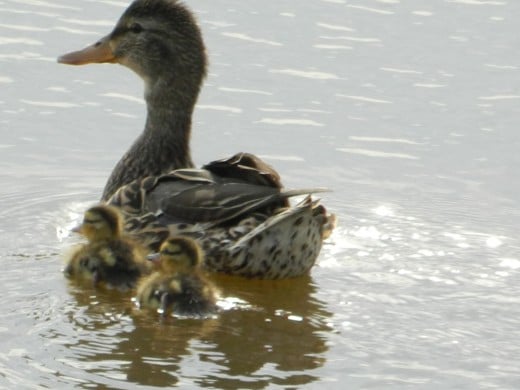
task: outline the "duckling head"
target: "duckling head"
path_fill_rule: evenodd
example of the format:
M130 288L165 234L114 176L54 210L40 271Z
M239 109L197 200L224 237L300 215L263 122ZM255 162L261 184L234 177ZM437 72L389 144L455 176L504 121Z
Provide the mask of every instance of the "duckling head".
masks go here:
M165 273L185 272L193 270L199 267L203 260L203 254L202 250L195 240L185 237L175 237L167 240L162 244L158 254L161 268ZM152 255L148 258L153 259L155 255Z
M123 219L118 210L113 207L105 205L99 205L91 208L86 211L81 225L72 230L79 233L87 238L89 242L113 239L121 236L123 229Z
M58 62L66 64L77 65L92 63L119 63L133 70L145 81L147 94L154 89L155 84L170 85L173 79L176 83L175 89L184 88L184 91L195 91L195 100L203 79L206 74L207 62L204 44L200 30L191 12L180 2L176 0L135 0L122 15L112 32L94 44L82 50L69 53L58 58Z

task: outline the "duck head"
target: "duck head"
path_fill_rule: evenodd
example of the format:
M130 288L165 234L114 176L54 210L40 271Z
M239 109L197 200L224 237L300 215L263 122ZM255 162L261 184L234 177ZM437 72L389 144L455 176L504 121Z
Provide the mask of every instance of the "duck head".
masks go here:
M123 230L123 220L118 210L113 207L104 205L100 205L91 208L86 211L81 225L72 230L87 238L89 242L113 239L120 237Z
M186 91L195 91L197 96L199 88L206 73L207 61L201 32L191 12L177 0L136 0L128 8L120 18L112 32L95 43L82 50L71 52L58 57L58 62L65 64L78 65L93 63L119 63L131 69L139 75L145 82L147 94L159 83L163 87L175 82Z
M203 258L203 254L202 250L195 240L185 237L175 237L167 240L161 245L159 252L148 256L148 260L158 260L160 263L160 267L165 273L188 272L197 268L201 265Z

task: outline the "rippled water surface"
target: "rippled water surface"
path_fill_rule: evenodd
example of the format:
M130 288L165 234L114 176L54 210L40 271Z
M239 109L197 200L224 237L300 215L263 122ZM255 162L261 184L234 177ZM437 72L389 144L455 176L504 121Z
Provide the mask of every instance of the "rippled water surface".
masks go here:
M171 386L222 388L342 388L520 389L520 241L519 126L520 104L518 33L520 2L511 0L321 0L263 2L188 0L202 26L212 66L195 113L192 147L197 165L244 150L258 154L277 167L287 187L327 186L334 191L323 196L323 203L338 216L339 226L326 244L309 278L274 282L217 277L229 307L218 318L205 321L170 319L162 322L133 308L128 297L69 284L60 271L63 253L75 242L67 233L84 209L97 200L111 168L143 127L145 111L141 81L127 69L113 65L69 67L55 63L57 55L86 46L108 32L127 5L127 1L0 0L0 249L2 298L0 302L0 388L129 388Z

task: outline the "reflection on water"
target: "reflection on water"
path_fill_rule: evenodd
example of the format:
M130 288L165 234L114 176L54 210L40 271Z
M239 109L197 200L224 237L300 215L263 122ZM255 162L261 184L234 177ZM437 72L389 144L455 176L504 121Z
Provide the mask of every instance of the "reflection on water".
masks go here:
M71 284L61 275L62 253L77 240L67 233L87 207L96 202L110 170L143 126L145 112L140 81L130 71L114 65L75 68L56 65L55 56L90 43L110 30L128 2L92 0L71 4L61 1L2 0L0 6L0 261L4 266L0 275L3 297L0 301L0 387L123 388L173 386L220 388L313 388L324 385L334 388L453 388L514 389L518 387L520 251L520 188L516 180L519 158L517 74L520 68L516 40L520 2L459 0L435 2L389 0L289 2L269 2L256 9L250 3L198 1L193 4L206 38L211 66L194 118L193 155L198 164L245 150L262 156L277 168L288 187L328 186L334 191L323 195L325 204L338 215L339 226L323 249L310 277L289 281L267 282L214 277L228 301L219 317L206 321L162 319L135 309L127 295Z
M74 285L69 286L68 290L75 303L62 314L77 335L63 345L67 353L57 360L62 364L82 367L89 373L115 380L129 380L134 383L153 386L171 386L188 381L201 387L236 388L241 387L262 388L271 383L283 385L297 385L311 382L317 379L312 375L303 373L323 365L327 349L323 335L331 329L326 325L331 315L324 308L324 304L310 297L316 288L309 277L288 281L247 281L230 277L218 277L215 281L224 288L223 295L247 300L251 308L238 307L225 309L215 319L201 320L170 318L161 319L132 306L130 296L108 291L86 290ZM188 373L190 365L201 367L207 366L212 375L199 368ZM298 338L298 343L293 342L296 334ZM44 333L40 337L49 338Z

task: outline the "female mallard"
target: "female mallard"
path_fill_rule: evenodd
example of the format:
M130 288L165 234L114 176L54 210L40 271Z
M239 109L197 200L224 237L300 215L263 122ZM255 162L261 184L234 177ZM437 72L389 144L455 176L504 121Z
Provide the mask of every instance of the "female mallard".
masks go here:
M270 278L294 277L308 272L318 256L323 240L333 228L334 217L327 214L325 208L309 197L294 207L289 207L288 198L293 195L317 192L316 190L284 191L277 173L268 165L253 155L240 153L228 159L213 162L200 169L194 169L190 154L189 144L192 114L207 67L206 55L201 33L190 11L177 0L136 0L126 10L111 33L93 45L82 50L61 56L58 61L65 64L120 63L135 71L145 81L145 98L147 105L147 118L144 131L115 167L104 189L102 200L121 209L126 219L126 228L155 250L168 235L190 235L199 241L206 253L205 266L212 270L251 277Z
M159 260L159 270L141 280L138 285L135 301L139 307L157 309L163 316L170 312L178 315L203 317L213 314L217 311L216 298L217 290L210 281L205 278L200 269L203 258L202 251L196 241L186 237L175 237L167 240L161 245L159 253L149 256L149 260Z
M111 206L101 205L90 208L85 212L83 222L74 230L82 235L89 241L74 250L67 262L64 272L68 277L90 280L96 285L101 284L124 290L134 287L137 280L143 275L150 272L151 267L145 260L146 251L133 241L123 235L123 221L118 210Z

